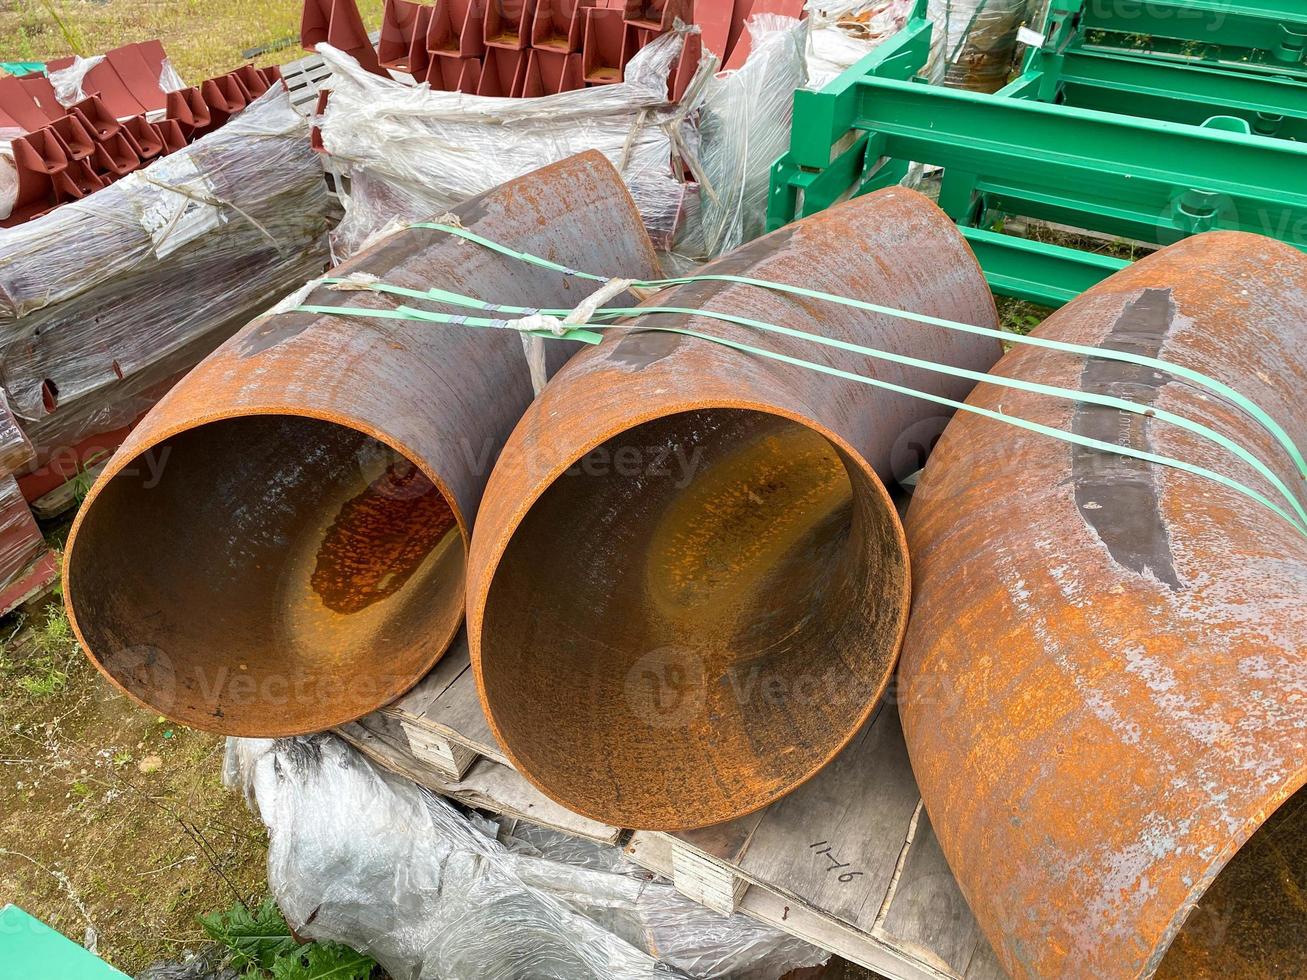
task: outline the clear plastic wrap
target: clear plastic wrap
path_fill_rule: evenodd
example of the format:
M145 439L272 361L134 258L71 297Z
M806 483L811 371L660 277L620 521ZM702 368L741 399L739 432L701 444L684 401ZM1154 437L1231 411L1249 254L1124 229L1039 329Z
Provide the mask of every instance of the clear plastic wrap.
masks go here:
M352 57L323 43L316 48L333 72L323 85L332 95L319 121L323 144L336 163L343 164L352 176L363 171L393 184L412 202L425 203L424 214L436 214L506 181L590 148L600 150L623 174L654 242L668 242L680 220L686 186L672 168L673 152L685 138L682 133L712 62L705 61L680 106L668 102L668 77L680 56L683 38L674 31L646 45L627 65L624 82L529 99L490 98L405 85L363 70ZM390 220L393 213L376 213L351 198L338 242L341 254Z
M292 109L286 91L278 85L219 129L84 200L67 204L44 216L0 232L0 385L15 416L36 448L34 467L43 467L55 453L131 424L182 374L237 329L296 286L321 273L327 261L326 234L328 203L320 162L308 147L307 122Z
M15 480L9 476L0 476L0 612L8 612L11 605L18 597L10 594L14 587L33 570L33 566L49 553L41 532Z
M917 0L808 0L806 7L810 27L807 52L808 89L820 89L898 31L909 21ZM940 61L934 55L936 45L932 44L932 66Z
M105 55L95 55L85 58L75 54L70 64L63 68L49 73L48 77L57 98L62 105L69 106L81 101L89 95L81 87L87 73L105 60Z
M729 251L765 232L771 165L788 147L795 91L806 82L805 53L807 22L773 14L757 14L745 24L751 36L750 56L741 68L709 79L699 113L699 186L674 249L682 269Z
M229 785L241 787L269 830L268 881L273 894L291 926L308 938L343 942L374 957L395 980L632 980L665 977L774 979L794 969L823 963L830 955L742 916L723 917L695 904L625 859L616 848L590 844L537 828L467 818L447 802L412 783L378 769L336 737L324 735L283 741L229 739L225 776Z
M944 84L951 87L983 92L995 92L1006 83L1012 70L1019 28L1025 23L1029 12L1030 0L929 0L929 15L944 43L945 76Z

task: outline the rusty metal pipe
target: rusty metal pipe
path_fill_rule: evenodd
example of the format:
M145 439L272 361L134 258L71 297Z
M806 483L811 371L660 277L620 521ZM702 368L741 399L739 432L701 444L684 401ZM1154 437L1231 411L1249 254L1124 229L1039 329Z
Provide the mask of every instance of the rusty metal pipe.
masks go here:
M618 826L675 829L714 824L762 807L812 776L854 735L877 703L894 665L907 614L908 568L901 526L883 482L917 469L917 453L942 427L939 410L924 402L741 352L704 340L638 328L678 325L954 397L964 397L970 383L705 318L645 313L620 334L580 354L551 382L514 431L487 488L469 563L469 637L482 701L494 732L519 771L554 799L583 814ZM948 218L919 194L897 187L842 205L757 240L703 269L788 283L988 326L996 324L995 306L973 256ZM658 296L652 303L741 315L977 370L986 370L1001 354L997 342L738 284L699 281Z
M900 714L925 806L958 882L1006 970L1016 977L1282 977L1307 975L1307 660L1307 543L1294 527L1244 495L1179 470L1075 447L962 412L948 426L926 469L906 522L915 573L913 614L900 668ZM1194 237L1134 264L1065 306L1038 329L1048 339L1124 349L1182 364L1232 386L1276 418L1299 448L1307 442L1307 255L1269 239L1235 232ZM1305 488L1287 452L1247 414L1189 384L1146 369L1026 347L1008 353L995 373L1133 399L1200 421L1251 450L1301 496ZM1268 480L1216 444L1156 420L981 384L969 401L1052 426L1199 464L1273 496Z
M91 659L120 688L155 711L195 727L239 736L277 736L323 729L358 717L399 695L424 675L448 646L463 618L467 534L495 456L534 394L520 338L515 332L290 312L256 319L205 360L149 413L110 462L81 509L68 543L64 588L72 625ZM580 267L644 277L658 274L653 251L622 180L602 156L590 152L517 179L454 209L464 225L490 238ZM411 227L344 262L337 274L368 273L409 288L445 287L494 302L570 306L579 290L561 275L524 265L437 231ZM394 306L379 294L317 289L306 302L331 306ZM551 346L555 369L575 345Z

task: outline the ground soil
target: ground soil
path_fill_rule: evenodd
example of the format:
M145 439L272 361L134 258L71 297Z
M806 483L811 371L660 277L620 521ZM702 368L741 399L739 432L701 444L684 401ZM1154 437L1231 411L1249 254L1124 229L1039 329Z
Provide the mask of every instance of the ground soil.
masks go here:
M196 916L229 906L237 899L259 899L265 890L266 837L261 822L247 810L241 797L220 785L223 739L177 726L139 708L111 687L76 649L57 597L0 622L0 903L13 902L81 943L93 928L101 956L128 974L204 944Z

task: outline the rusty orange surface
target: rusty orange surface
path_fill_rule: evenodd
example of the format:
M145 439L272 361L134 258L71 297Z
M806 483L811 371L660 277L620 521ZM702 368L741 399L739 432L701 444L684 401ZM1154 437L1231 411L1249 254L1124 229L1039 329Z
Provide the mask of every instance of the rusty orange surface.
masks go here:
M1015 977L1271 978L1307 975L1307 658L1307 542L1292 526L1246 496L1179 470L1074 446L974 415L958 414L932 455L906 521L915 577L913 613L900 665L901 716L924 803L960 886L1005 968ZM1307 439L1307 256L1270 238L1213 232L1170 247L1120 272L1057 312L1035 332L1045 338L1124 349L1185 365L1234 387L1273 416L1301 448ZM1250 449L1305 500L1304 485L1284 448L1237 406L1170 375L1119 363L1020 346L999 362L997 374L1133 399L1199 421ZM972 404L1211 468L1275 498L1276 490L1250 466L1209 440L1154 419L981 384Z
M198 728L235 735L275 736L321 730L361 716L400 695L424 675L449 645L463 618L467 536L494 459L534 393L520 338L515 332L287 311L252 322L201 363L140 422L91 490L69 537L64 591L73 627L91 659L119 688L159 713ZM647 278L659 274L652 248L622 180L601 155L589 152L510 182L455 209L461 223L494 240L578 267ZM504 304L571 306L579 288L561 274L531 267L432 229L406 228L342 264L336 274L369 273L410 289L439 286ZM318 287L304 302L339 307L394 307L393 297ZM552 344L548 353L555 370L576 345Z
M516 767L546 794L577 812L620 827L678 829L718 823L766 805L812 776L853 736L878 702L893 668L906 618L909 576L901 526L883 483L915 472L947 418L927 402L648 327L682 326L961 399L969 383L703 317L648 313L571 361L530 408L510 439L489 483L470 554L468 613L472 660L489 723ZM992 326L995 308L976 261L948 217L915 192L898 187L831 209L747 245L702 271L748 275ZM658 294L653 304L729 312L981 371L1002 353L997 342L739 284L699 282Z

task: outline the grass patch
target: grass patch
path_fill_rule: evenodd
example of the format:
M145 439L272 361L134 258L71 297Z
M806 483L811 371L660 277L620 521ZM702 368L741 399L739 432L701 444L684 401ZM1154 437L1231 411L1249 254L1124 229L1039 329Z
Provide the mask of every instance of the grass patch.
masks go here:
M51 599L38 609L17 612L0 621L0 895L19 900L25 909L80 944L94 928L103 957L130 975L159 960L177 960L184 950L202 948L210 942L197 916L238 901L254 907L266 892L266 835L262 824L246 810L242 798L221 786L222 737L173 726L114 691L81 654L60 601ZM48 533L47 540L57 546L66 527Z
M16 0L0 7L0 60L42 61L71 54L92 55L129 43L159 37L182 78L193 84L251 61L261 66L293 61L305 53L299 48L300 0L171 0L166 4L153 0ZM359 0L359 8L370 31L380 27L383 0Z

